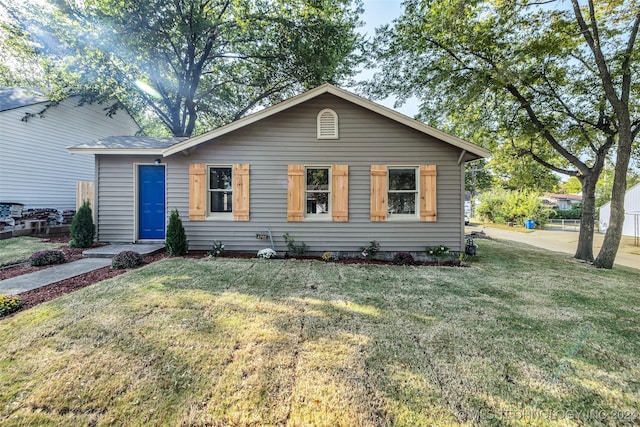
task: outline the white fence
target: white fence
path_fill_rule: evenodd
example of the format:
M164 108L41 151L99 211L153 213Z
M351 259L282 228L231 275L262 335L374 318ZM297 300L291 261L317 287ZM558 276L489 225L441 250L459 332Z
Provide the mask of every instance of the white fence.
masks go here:
M580 219L550 219L547 224L543 225L543 229L547 230L560 231L571 231L578 232L580 228ZM599 225L598 221L595 221L594 225L594 229L597 233L599 230Z

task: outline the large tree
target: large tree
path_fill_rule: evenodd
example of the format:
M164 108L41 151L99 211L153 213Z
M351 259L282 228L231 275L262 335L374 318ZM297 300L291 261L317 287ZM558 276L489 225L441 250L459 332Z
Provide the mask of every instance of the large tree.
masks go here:
M236 119L256 108L273 103L300 91L327 82L335 83L351 76L355 63L352 54L361 41L356 31L361 6L358 0L53 0L38 7L32 4L28 8L14 0L0 0L1 4L31 38L37 51L46 55L67 72L63 87L67 92L81 93L87 101L121 100L130 110L154 114L174 136L187 136Z
M492 130L498 142L510 145L514 154L528 157L554 171L579 178L583 189L583 212L576 257L592 262L595 203L595 187L607 156L616 144L616 174L612 202L612 226L607 232L604 246L595 262L597 266L611 268L620 242L626 172L632 144L640 129L639 84L634 78L638 62L638 50L635 45L640 19L640 4L638 0L610 0L580 5L578 0L562 1L436 0L406 0L404 14L391 25L379 29L373 48L375 52L374 59L382 70L376 77L370 92L380 96L395 95L402 99L417 95L422 101L421 114L436 124L444 124L466 137L470 128L481 126Z

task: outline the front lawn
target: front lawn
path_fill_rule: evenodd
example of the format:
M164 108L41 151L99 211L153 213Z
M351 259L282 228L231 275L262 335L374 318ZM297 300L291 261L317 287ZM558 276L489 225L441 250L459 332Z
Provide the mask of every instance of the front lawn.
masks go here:
M566 256L515 243L479 241L479 258L471 268L346 265L310 261L239 259L166 259L0 320L0 423L4 426L31 425L305 426L554 425L636 425L640 408L640 296L637 269L597 270Z
M0 240L0 266L22 262L27 260L35 252L50 249L56 249L66 244L63 243L54 243L38 238L26 236L9 239Z

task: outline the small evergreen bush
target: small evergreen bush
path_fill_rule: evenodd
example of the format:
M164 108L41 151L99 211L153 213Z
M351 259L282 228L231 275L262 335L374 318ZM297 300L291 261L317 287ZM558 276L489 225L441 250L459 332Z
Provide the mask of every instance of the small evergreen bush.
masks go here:
M30 256L29 261L30 265L34 267L51 265L65 263L65 258L64 253L58 250L45 250L36 252Z
M413 257L411 254L404 252L400 252L395 255L393 260L394 264L399 265L407 266L410 265L414 265L415 262Z
M71 239L69 245L70 247L81 248L87 248L93 245L95 234L95 229L92 212L91 210L89 201L85 200L74 216L70 228L70 233Z
M134 251L122 251L113 257L112 262L112 267L116 269L122 269L135 268L143 263L143 257L138 253Z
M13 296L8 296L0 294L0 317L5 316L19 310L23 305L22 301L19 297Z
M167 234L165 242L166 246L166 249L170 256L180 256L186 254L188 249L188 243L185 231L177 209L174 209L171 214L169 219L169 223L167 227Z

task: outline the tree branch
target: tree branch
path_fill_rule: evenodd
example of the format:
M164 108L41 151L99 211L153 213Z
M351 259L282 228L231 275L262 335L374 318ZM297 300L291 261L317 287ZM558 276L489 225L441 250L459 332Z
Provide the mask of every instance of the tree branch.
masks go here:
M570 176L579 176L581 172L562 168L554 165L548 162L540 157L534 153L532 149L526 149L520 148L516 146L513 140L511 140L511 144L514 149L517 153L518 157L530 156L532 158L537 162L547 168L556 172Z
M530 103L513 84L506 84L505 89L514 96L520 105L527 113L532 123L553 148L557 150L560 154L576 167L584 174L586 174L588 170L588 166L582 162L579 158L572 154L559 143L544 124L539 118Z

